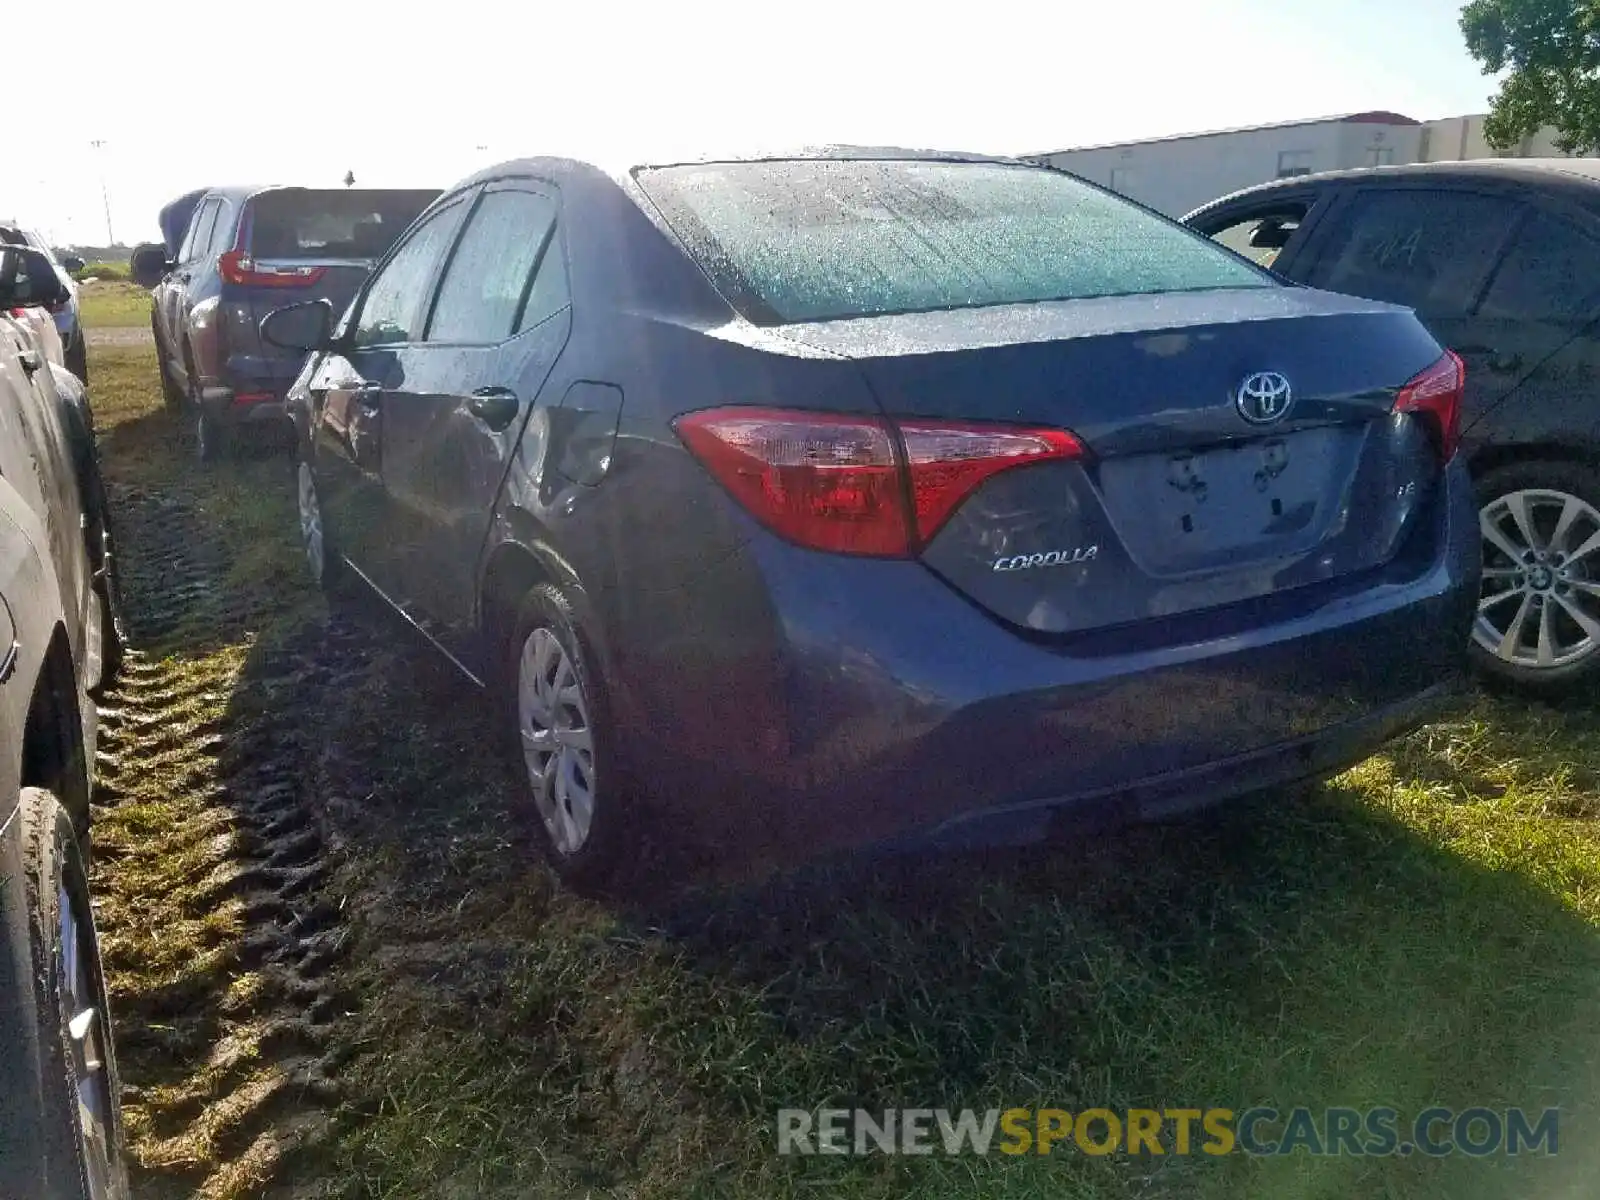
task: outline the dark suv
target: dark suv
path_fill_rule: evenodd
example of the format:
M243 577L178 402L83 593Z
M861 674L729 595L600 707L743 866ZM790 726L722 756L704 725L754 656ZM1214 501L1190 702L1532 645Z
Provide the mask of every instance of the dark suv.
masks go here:
M1206 205L1183 218L1187 224L1296 283L1406 305L1468 365L1462 417L1463 450L1474 478L1484 545L1483 592L1472 636L1473 658L1487 672L1535 690L1569 686L1600 671L1600 339L1600 161L1556 159L1424 164L1301 177L1248 189Z
M210 460L226 449L230 435L241 426L281 418L283 397L301 364L301 357L263 344L256 329L267 312L295 298L325 298L341 310L398 235L438 194L437 190L333 190L233 187L211 189L195 201L182 241L170 260L162 246L141 247L132 261L135 280L154 289L153 324L164 392L170 404L193 406L200 457Z

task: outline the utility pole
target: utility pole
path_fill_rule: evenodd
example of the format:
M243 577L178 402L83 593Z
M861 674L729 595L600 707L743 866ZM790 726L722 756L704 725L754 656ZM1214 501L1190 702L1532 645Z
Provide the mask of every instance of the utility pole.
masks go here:
M112 228L111 212L109 204L109 196L106 181L103 156L101 152L106 144L103 139L95 139L90 142L91 147L97 152L96 156L97 168L102 196L107 233L107 245L112 247L116 244Z

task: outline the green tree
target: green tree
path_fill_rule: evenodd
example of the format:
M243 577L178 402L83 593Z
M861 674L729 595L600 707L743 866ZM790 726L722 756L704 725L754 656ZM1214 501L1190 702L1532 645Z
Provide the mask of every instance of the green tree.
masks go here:
M1471 0L1462 11L1460 25L1470 54L1481 63L1487 75L1507 71L1493 102L1484 132L1491 145L1504 150L1548 124L1555 126L1562 150L1590 150L1600 145L1600 0Z

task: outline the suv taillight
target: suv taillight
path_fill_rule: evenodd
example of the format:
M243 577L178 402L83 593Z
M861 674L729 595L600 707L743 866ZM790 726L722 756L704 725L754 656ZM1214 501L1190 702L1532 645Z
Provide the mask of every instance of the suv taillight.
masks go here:
M1416 413L1429 420L1443 462L1449 462L1460 443L1460 411L1465 382L1465 368L1463 362L1454 352L1446 351L1445 355L1406 384L1397 395L1393 408L1396 413Z
M962 503L989 477L1013 467L1054 459L1081 458L1083 445L1070 432L977 423L876 418L801 411L734 407L697 412L678 417L673 426L690 451L751 514L779 535L809 548L845 554L908 557L928 542Z
M225 281L232 284L245 286L291 288L309 286L317 282L327 272L324 266L264 267L256 264L245 250L233 249L219 255L219 271Z

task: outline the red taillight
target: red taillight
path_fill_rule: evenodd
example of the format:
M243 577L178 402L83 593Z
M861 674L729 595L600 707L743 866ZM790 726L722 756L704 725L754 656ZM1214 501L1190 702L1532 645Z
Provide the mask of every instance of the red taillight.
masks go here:
M322 278L327 268L322 266L268 267L256 264L245 250L232 249L219 256L219 272L227 283L244 286L290 288L310 286Z
M897 422L907 457L918 536L924 544L934 536L961 503L987 479L1013 467L1051 459L1081 458L1084 449L1075 436L1063 430L1014 428L976 424L906 420Z
M727 408L686 414L674 426L688 448L753 516L784 537L810 548L848 554L905 557L933 537L958 506L984 481L1000 471L1033 462L1079 457L1083 446L1068 432L970 423L900 420L757 408Z
M1460 411L1465 382L1465 366L1455 352L1447 351L1442 358L1407 383L1398 393L1394 405L1394 412L1422 414L1432 422L1442 461L1448 462L1453 456L1459 443Z

